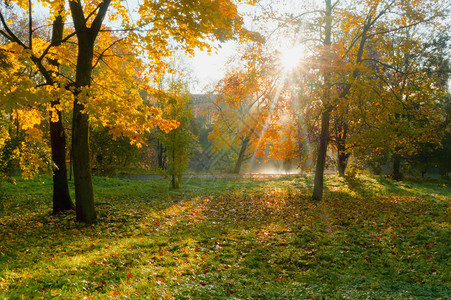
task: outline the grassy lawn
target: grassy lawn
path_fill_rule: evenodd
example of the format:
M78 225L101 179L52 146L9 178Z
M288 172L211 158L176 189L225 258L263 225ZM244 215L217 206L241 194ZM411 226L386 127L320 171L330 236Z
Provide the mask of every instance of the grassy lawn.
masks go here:
M328 177L326 183L325 201L318 203L311 202L312 177L297 176L274 179L187 179L180 190L172 191L164 180L136 181L122 179L94 178L98 223L91 225L77 224L73 213L55 216L51 215L51 178L41 178L31 181L18 181L17 186L2 184L3 209L0 213L0 299L249 299L449 299L451 292L451 232L450 207L451 185L445 181L413 182L397 182L377 177L362 177L352 180Z

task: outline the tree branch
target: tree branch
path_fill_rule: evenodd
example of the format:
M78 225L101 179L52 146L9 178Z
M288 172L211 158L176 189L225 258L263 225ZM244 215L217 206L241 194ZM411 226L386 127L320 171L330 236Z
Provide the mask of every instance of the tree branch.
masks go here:
M28 10L28 16L29 22L28 26L29 32L29 47L31 50L33 45L32 40L33 36L32 23L32 5L31 0L28 0L29 9Z
M111 44L105 49L101 52L97 59L92 68L94 69L102 58L104 57L104 54L116 44L123 40L125 38L120 38L122 39L119 39L115 41Z
M7 35L6 36L3 32L2 35L3 35L9 39L11 41L15 42L21 46L25 49L28 49L28 47L13 33L6 23L2 13L0 11L0 20L3 26L7 33ZM2 32L1 30L0 32Z
M94 15L95 12L99 9L103 2L101 3L99 3L97 7L91 12L87 15L85 19L88 20L89 20L89 18L93 15Z
M85 29L86 29L86 20L83 13L83 9L79 0L69 0L69 4L75 29L75 31L79 32Z
M40 60L44 60L43 59L48 52L50 51L51 47L56 46L59 44L63 43L70 39L72 37L76 35L76 31L73 32L65 37L65 38L59 41L54 41L47 46L47 48L46 48L38 59Z
M96 37L100 29L105 16L108 10L111 0L104 0L100 5L98 13L93 22L91 26L91 32L92 32L94 36L92 37L95 38Z

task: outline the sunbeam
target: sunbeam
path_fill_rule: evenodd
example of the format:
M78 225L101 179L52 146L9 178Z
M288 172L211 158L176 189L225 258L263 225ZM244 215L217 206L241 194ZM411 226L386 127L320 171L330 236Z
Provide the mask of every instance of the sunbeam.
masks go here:
M280 84L278 86L270 107L265 123L264 123L262 131L260 133L258 141L255 150L259 149L260 146L262 142L262 140L268 128L270 120L280 96L282 89L287 78L287 72L283 72ZM253 164L256 160L256 155L257 151L254 151L254 152L250 161L249 167L253 165Z
M281 55L281 63L285 70L291 70L295 68L299 63L304 55L304 46L301 44L297 44L296 46L282 50Z

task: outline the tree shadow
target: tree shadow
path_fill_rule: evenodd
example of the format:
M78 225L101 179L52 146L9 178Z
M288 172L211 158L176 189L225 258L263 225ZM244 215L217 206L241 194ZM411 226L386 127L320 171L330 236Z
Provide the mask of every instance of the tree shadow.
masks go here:
M377 194L375 190L373 185L370 185L368 181L363 180L361 177L356 176L350 177L351 176L346 176L345 175L344 180L347 186L351 191L355 192L358 196L363 197L373 197L377 196Z
M392 179L384 178L383 176L380 176L376 177L377 182L384 186L385 193L390 194L412 195L415 194L411 192L407 189L406 189L404 185L406 183L402 181L397 181Z
M123 187L124 193L103 193L97 204L99 223L91 225L77 224L71 214L52 216L45 212L2 221L6 228L0 249L4 256L0 256L0 270L22 274L31 272L29 277L15 278L12 289L17 288L31 298L48 295L52 289L63 290L69 286L87 295L101 296L127 281L142 280L142 289L149 292L162 290L157 281L168 281L175 276L188 295L198 289L201 297L214 290L219 299L245 285L248 291L257 291L257 284L262 284L261 289L253 296L269 295L269 291L283 291L287 274L312 273L312 277L328 276L330 282L334 281L330 288L345 287L355 274L370 272L358 287L363 289L375 282L371 276L377 273L366 264L371 261L378 272L387 272L380 277L389 285L391 276L397 276L396 270L397 262L388 239L407 233L391 234L393 230L402 230L412 223L407 217L414 206L406 207L403 218L396 218L404 204L376 198L377 191L371 183L361 178L343 180L358 197L332 189L325 190L332 196L320 203L312 203L304 188L312 189L312 177L304 175L300 177L262 181L249 180L236 182L225 179L194 181L176 191L141 182ZM400 192L405 190L387 180L382 180L381 186ZM354 267L349 268L349 262L354 261L356 253L367 253L372 255L360 255ZM390 223L400 219L407 223L400 227ZM292 282L307 280L290 274ZM322 271L322 264L336 267ZM275 298L291 298L280 292ZM254 278L263 278L261 282L253 283ZM114 182L108 182L108 188L114 188ZM374 196L374 201L361 201ZM47 265L51 267L45 272L41 271ZM242 299L250 295L239 294Z

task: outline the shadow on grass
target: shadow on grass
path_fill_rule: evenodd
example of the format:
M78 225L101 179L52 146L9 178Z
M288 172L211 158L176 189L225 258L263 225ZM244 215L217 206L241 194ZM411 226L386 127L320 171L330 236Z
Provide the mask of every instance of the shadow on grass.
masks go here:
M353 177L346 176L344 179L349 189L354 192L361 197L373 197L377 196L377 192L372 184L360 177L355 176Z
M381 176L380 176L376 178L377 182L381 184L384 188L386 193L388 194L405 195L410 195L414 194L404 187L404 182L391 179L388 179Z
M446 196L450 196L450 183L444 180L429 180L407 179L403 181L397 181L385 178L378 176L380 177L375 177L377 181L384 189L385 194L389 195L389 194L409 196L429 196L433 195Z
M50 216L45 212L0 220L7 230L2 231L0 250L0 287L8 286L2 293L10 298L18 297L33 298L42 297L71 298L75 296L151 298L186 299L268 298L302 299L307 297L346 298L409 298L446 295L451 289L445 284L447 263L449 259L449 231L445 227L448 204L414 199L368 199L362 195L378 194L365 180L347 183L360 197L352 197L349 193L331 189L327 191L329 197L320 203L311 203L305 189L310 189L311 177L257 181L203 180L187 182L187 186L177 191L171 191L161 182L105 182L96 188L100 221L93 225L76 224L72 215ZM404 188L396 190L404 194Z

